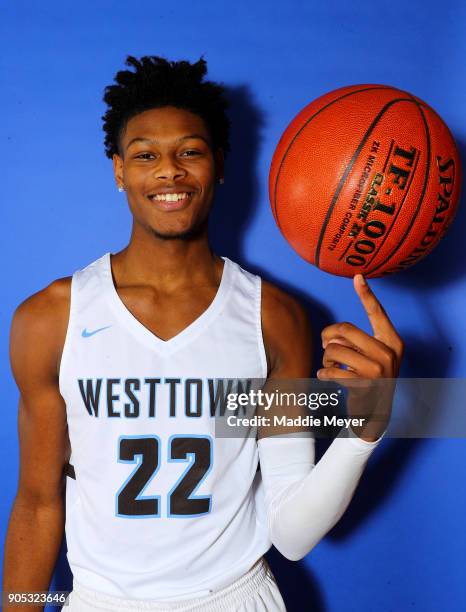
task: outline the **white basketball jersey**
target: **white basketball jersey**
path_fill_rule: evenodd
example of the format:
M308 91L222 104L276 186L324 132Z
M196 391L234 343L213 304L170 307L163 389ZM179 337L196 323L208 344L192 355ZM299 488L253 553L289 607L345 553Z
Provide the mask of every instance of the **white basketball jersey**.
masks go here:
M216 438L211 403L212 382L217 378L265 378L267 368L260 321L261 279L224 256L223 276L213 303L192 323L168 342L158 338L131 314L119 297L112 280L110 252L75 273L72 277L70 318L60 367L59 386L66 403L71 450L71 475L67 478L66 501L66 533L69 563L75 579L86 587L121 598L166 600L202 596L227 585L246 572L272 545L268 535L263 486L258 467L258 450L255 438Z

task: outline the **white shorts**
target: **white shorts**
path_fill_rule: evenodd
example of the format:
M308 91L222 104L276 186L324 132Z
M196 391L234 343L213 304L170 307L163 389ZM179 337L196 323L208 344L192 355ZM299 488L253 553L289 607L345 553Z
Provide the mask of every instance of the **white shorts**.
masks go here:
M104 610L119 612L145 612L149 611L166 612L230 612L286 612L286 608L273 574L265 558L261 557L249 571L233 583L207 596L193 599L164 602L160 602L149 600L126 600L106 595L89 589L73 580L73 589L68 598L68 605L63 606L63 612L91 612Z

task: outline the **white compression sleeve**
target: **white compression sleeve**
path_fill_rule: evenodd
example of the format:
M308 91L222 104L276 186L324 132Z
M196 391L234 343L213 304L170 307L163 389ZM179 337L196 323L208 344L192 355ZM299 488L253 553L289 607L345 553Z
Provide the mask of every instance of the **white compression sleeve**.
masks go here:
M261 471L264 487L270 538L277 549L289 560L298 560L304 557L337 522L343 514L352 498L355 490L369 457L385 434L372 443L359 438L350 430L351 437L336 437L320 460L315 465L315 440L309 433L274 436L258 439L258 445Z

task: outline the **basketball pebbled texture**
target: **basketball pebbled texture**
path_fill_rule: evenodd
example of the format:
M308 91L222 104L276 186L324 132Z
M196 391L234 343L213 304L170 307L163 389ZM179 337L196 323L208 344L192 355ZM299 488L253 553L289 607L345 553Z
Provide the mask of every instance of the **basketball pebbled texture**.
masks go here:
M455 214L459 199L461 179L461 164L456 144L447 126L433 109L414 95L390 86L365 84L344 87L325 94L302 109L286 128L274 152L269 173L269 196L274 217L284 237L303 259L330 273L348 277L360 272L369 278L382 276L402 270L416 263L433 249L445 233Z

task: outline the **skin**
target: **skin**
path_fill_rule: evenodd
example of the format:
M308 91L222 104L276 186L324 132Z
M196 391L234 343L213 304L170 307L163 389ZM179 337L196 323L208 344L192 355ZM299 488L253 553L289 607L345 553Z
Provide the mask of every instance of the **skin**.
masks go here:
M337 381L349 389L348 403L349 416L365 416L370 424L363 429L353 428L360 437L367 441L377 440L386 428L390 418L395 381L399 374L404 350L404 344L380 302L363 276L359 274L353 278L354 288L366 313L373 332L372 336L348 322L335 323L324 328L321 335L324 351L322 368L318 370L317 377L321 380L330 380Z
M19 390L18 425L20 448L20 470L18 487L9 522L4 551L3 592L36 592L48 589L63 536L65 516L64 497L65 480L62 469L69 459L70 451L67 430L65 405L58 388L58 367L67 325L69 306L69 279L59 279L44 289L25 300L15 311L11 328L10 345L11 367ZM3 610L43 610L41 606L6 606Z
M130 120L121 136L120 153L113 157L115 184L124 187L133 219L130 241L126 247L112 256L112 271L119 296L133 315L158 337L165 340L173 337L200 316L214 298L221 280L223 260L211 251L208 241L208 217L218 180L223 176L223 153L221 149L213 150L210 134L202 118L188 111L170 107L144 111ZM12 369L20 394L19 408L20 474L17 493L9 523L5 548L3 590L12 592L48 590L63 535L65 478L64 469L71 455L66 420L66 408L58 387L59 368L69 316L71 277L58 279L20 304L13 315L10 349ZM321 332L325 351L320 378L396 377L398 373L403 349L401 340L383 309L368 286L362 287L360 279L355 279L355 290L367 312L374 330L374 337L348 323L330 325ZM274 285L264 280L262 287L262 324L269 378L307 378L311 372L312 339L308 317L300 302ZM148 198L148 194L162 187L172 187L195 194L180 209L167 211ZM375 428L365 439L376 439L378 433ZM42 610L40 606L23 606L24 610ZM346 363L348 370L340 369Z

